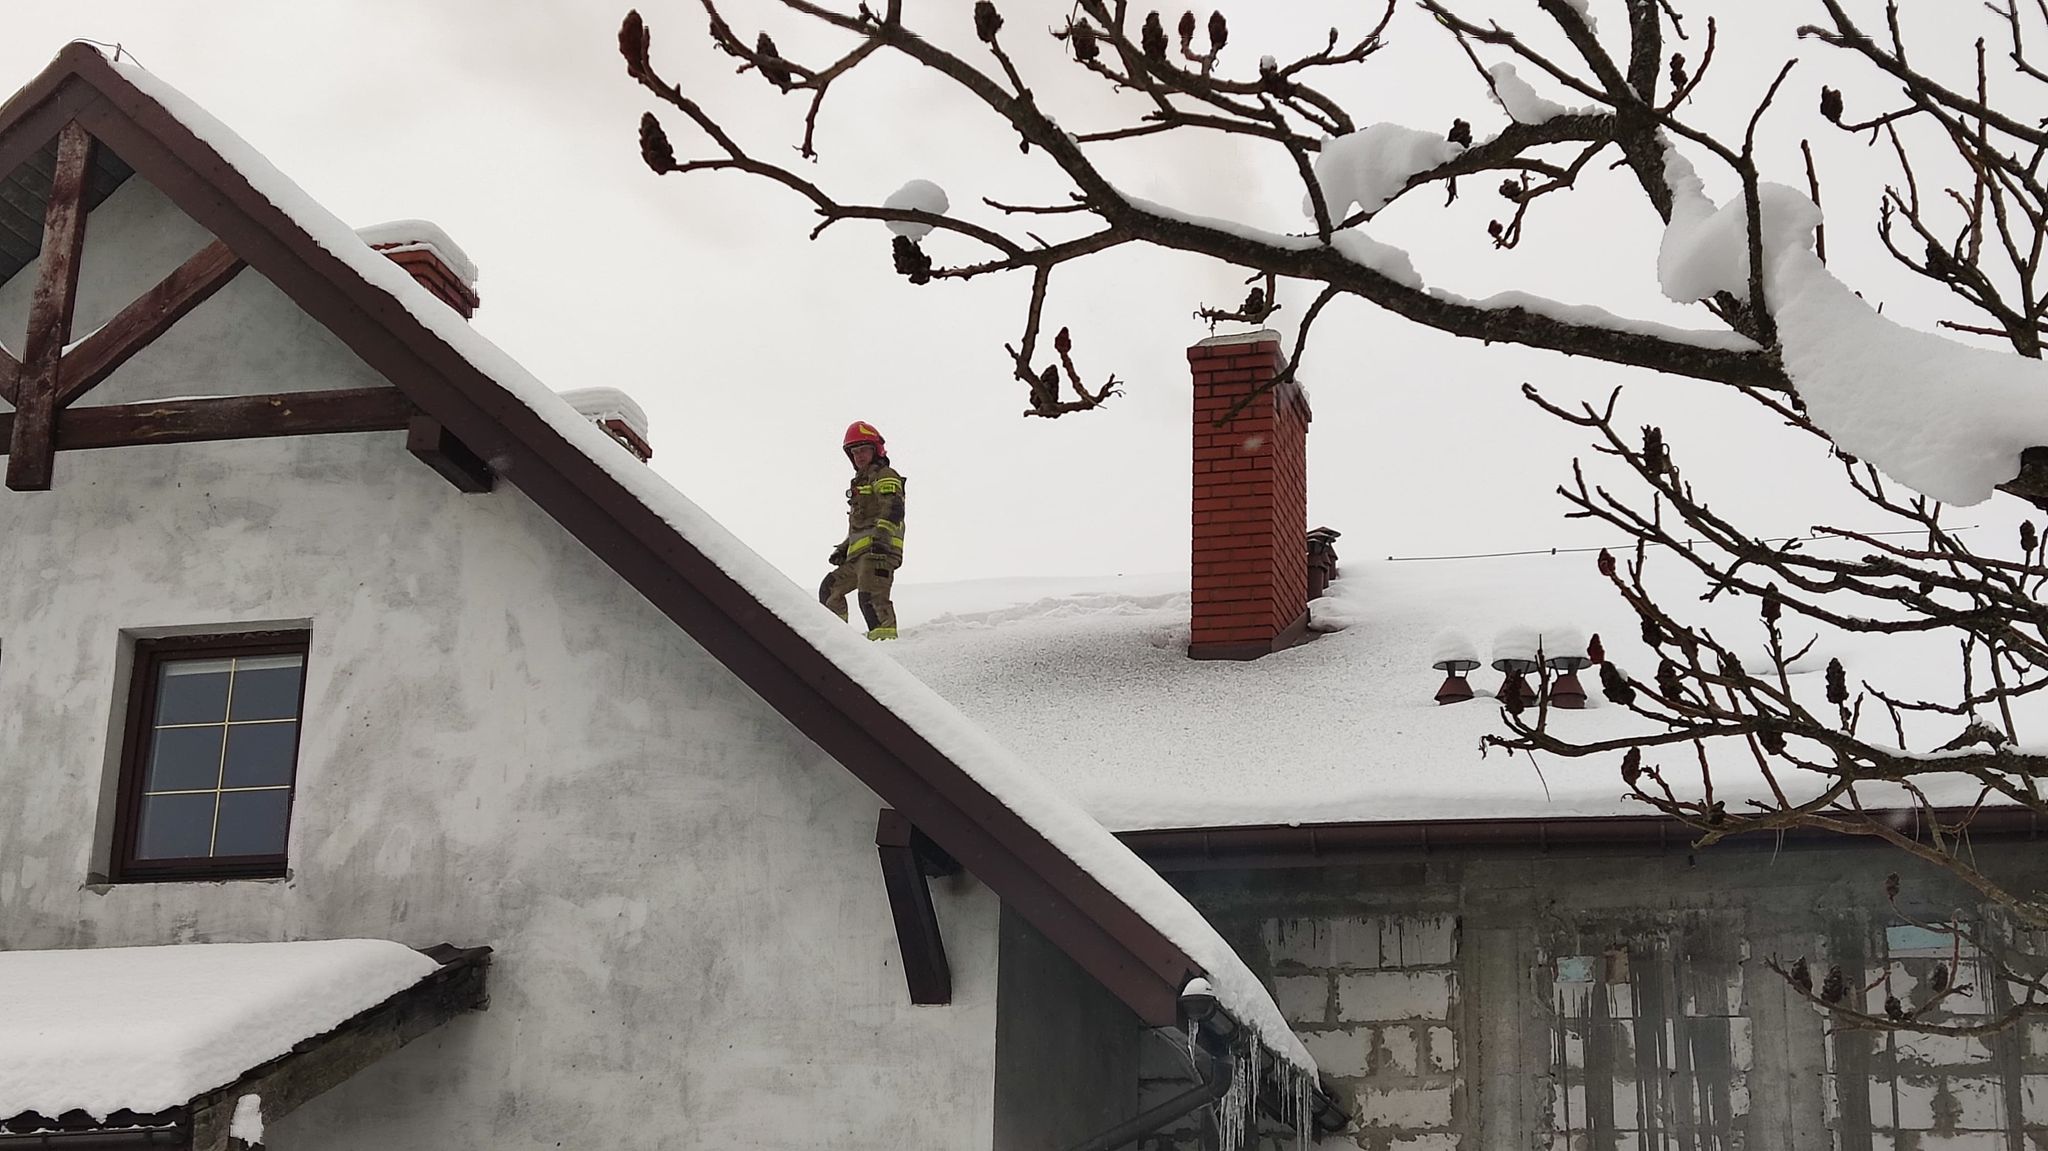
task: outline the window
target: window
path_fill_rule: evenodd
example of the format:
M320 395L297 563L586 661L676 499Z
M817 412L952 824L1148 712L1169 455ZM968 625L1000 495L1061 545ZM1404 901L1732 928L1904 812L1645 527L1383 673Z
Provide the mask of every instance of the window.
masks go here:
M145 640L137 643L112 868L116 881L274 877L285 874L287 837L296 770L308 635L305 631Z

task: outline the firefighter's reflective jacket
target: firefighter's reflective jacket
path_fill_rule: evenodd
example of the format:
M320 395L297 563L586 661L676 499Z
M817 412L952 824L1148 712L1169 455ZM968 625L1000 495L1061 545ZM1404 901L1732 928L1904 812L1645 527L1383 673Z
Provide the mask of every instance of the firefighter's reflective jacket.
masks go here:
M888 557L901 564L904 543L904 478L884 463L876 462L855 475L847 491L849 529L844 548L849 563L868 553Z

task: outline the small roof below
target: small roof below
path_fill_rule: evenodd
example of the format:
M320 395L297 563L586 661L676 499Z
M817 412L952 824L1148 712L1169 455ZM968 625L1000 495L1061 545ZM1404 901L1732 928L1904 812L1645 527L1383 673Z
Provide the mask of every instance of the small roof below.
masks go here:
M51 1118L82 1110L101 1123L120 1110L146 1115L164 1112L226 1085L438 973L443 964L397 942L370 939L0 952L0 1112L0 1118L30 1113Z

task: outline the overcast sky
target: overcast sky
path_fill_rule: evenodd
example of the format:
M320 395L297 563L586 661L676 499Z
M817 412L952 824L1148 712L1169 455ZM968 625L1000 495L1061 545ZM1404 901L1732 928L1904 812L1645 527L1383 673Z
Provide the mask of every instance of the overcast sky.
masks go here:
M906 581L1186 570L1189 394L1184 347L1210 333L1193 310L1243 297L1242 271L1170 254L1121 251L1055 279L1048 326L1072 325L1083 371L1118 374L1129 392L1099 411L1052 421L1028 419L1000 348L1021 330L1023 278L913 287L892 273L884 228L846 222L811 243L806 204L770 184L725 174L656 178L637 158L636 123L655 102L624 76L614 43L625 0L365 0L321 4L252 0L100 0L16 6L0 49L0 86L25 83L68 38L114 41L226 122L338 215L358 225L421 216L443 225L481 266L479 327L557 389L612 384L635 394L651 415L656 469L790 575L809 585L843 531L841 429L856 417L881 426L911 487ZM1326 312L1302 369L1313 399L1310 520L1340 529L1347 559L1480 552L1607 542L1613 533L1563 519L1554 488L1585 439L1517 398L1524 381L1566 399L1624 386L1628 422L1665 422L1688 477L1766 534L1796 534L1822 518L1881 528L1830 490L1828 466L1810 442L1773 433L1750 406L1715 386L1444 337L1349 300ZM1508 207L1480 180L1447 209L1438 193L1402 201L1368 226L1374 236L1410 249L1429 283L1475 297L1513 288L1690 326L1713 327L1710 315L1664 302L1653 279L1657 220L1623 173L1592 172L1582 190L1543 202L1519 251L1493 251L1484 224ZM1870 233L1886 156L1819 124L1811 109L1821 82L1849 88L1852 111L1874 111L1883 91L1830 51L1796 42L1793 28L1824 13L1807 0L1724 0L1689 6L1721 17L1720 58L1688 116L1734 134L1783 60L1804 57L1758 139L1776 178L1803 185L1797 139L1814 134L1837 271L1897 316L1925 325L1952 312L1885 266ZM999 222L978 200L1060 196L1057 174L945 81L882 56L845 79L821 117L817 178L844 199L877 201L912 176L939 181L963 216ZM1232 141L1152 141L1108 146L1103 163L1124 188L1191 211L1299 230L1301 191L1282 152ZM1382 54L1337 84L1358 118L1442 130L1463 116L1483 135L1505 123L1461 53L1421 10L1403 5ZM804 108L708 49L696 0L649 0L656 63L761 155L794 158ZM1128 123L1133 106L1061 62L1042 30L1066 7L1055 0L1003 0L1011 41L1042 101L1074 131ZM1351 0L1236 4L1226 66L1313 48L1331 24L1356 31L1378 8ZM838 43L768 0L727 0L726 14L745 36L768 27L789 56L817 62ZM967 0L909 0L909 23L944 44L973 47ZM1956 42L1955 0L1906 0L1907 23ZM1531 0L1478 1L1468 9L1540 33L1546 21ZM1588 0L1616 50L1626 19L1621 0ZM680 155L708 154L679 115L664 116ZM1289 343L1309 292L1295 287L1275 323ZM977 255L967 242L940 236L928 248L941 262ZM1727 196L1731 180L1709 170L1710 192Z

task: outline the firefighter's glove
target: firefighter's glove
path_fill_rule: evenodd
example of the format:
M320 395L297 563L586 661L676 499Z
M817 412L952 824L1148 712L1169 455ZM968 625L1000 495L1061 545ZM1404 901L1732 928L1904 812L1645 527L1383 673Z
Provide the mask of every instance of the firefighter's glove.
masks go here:
M848 559L846 544L842 543L835 548L830 555L828 561L835 567L844 566Z

